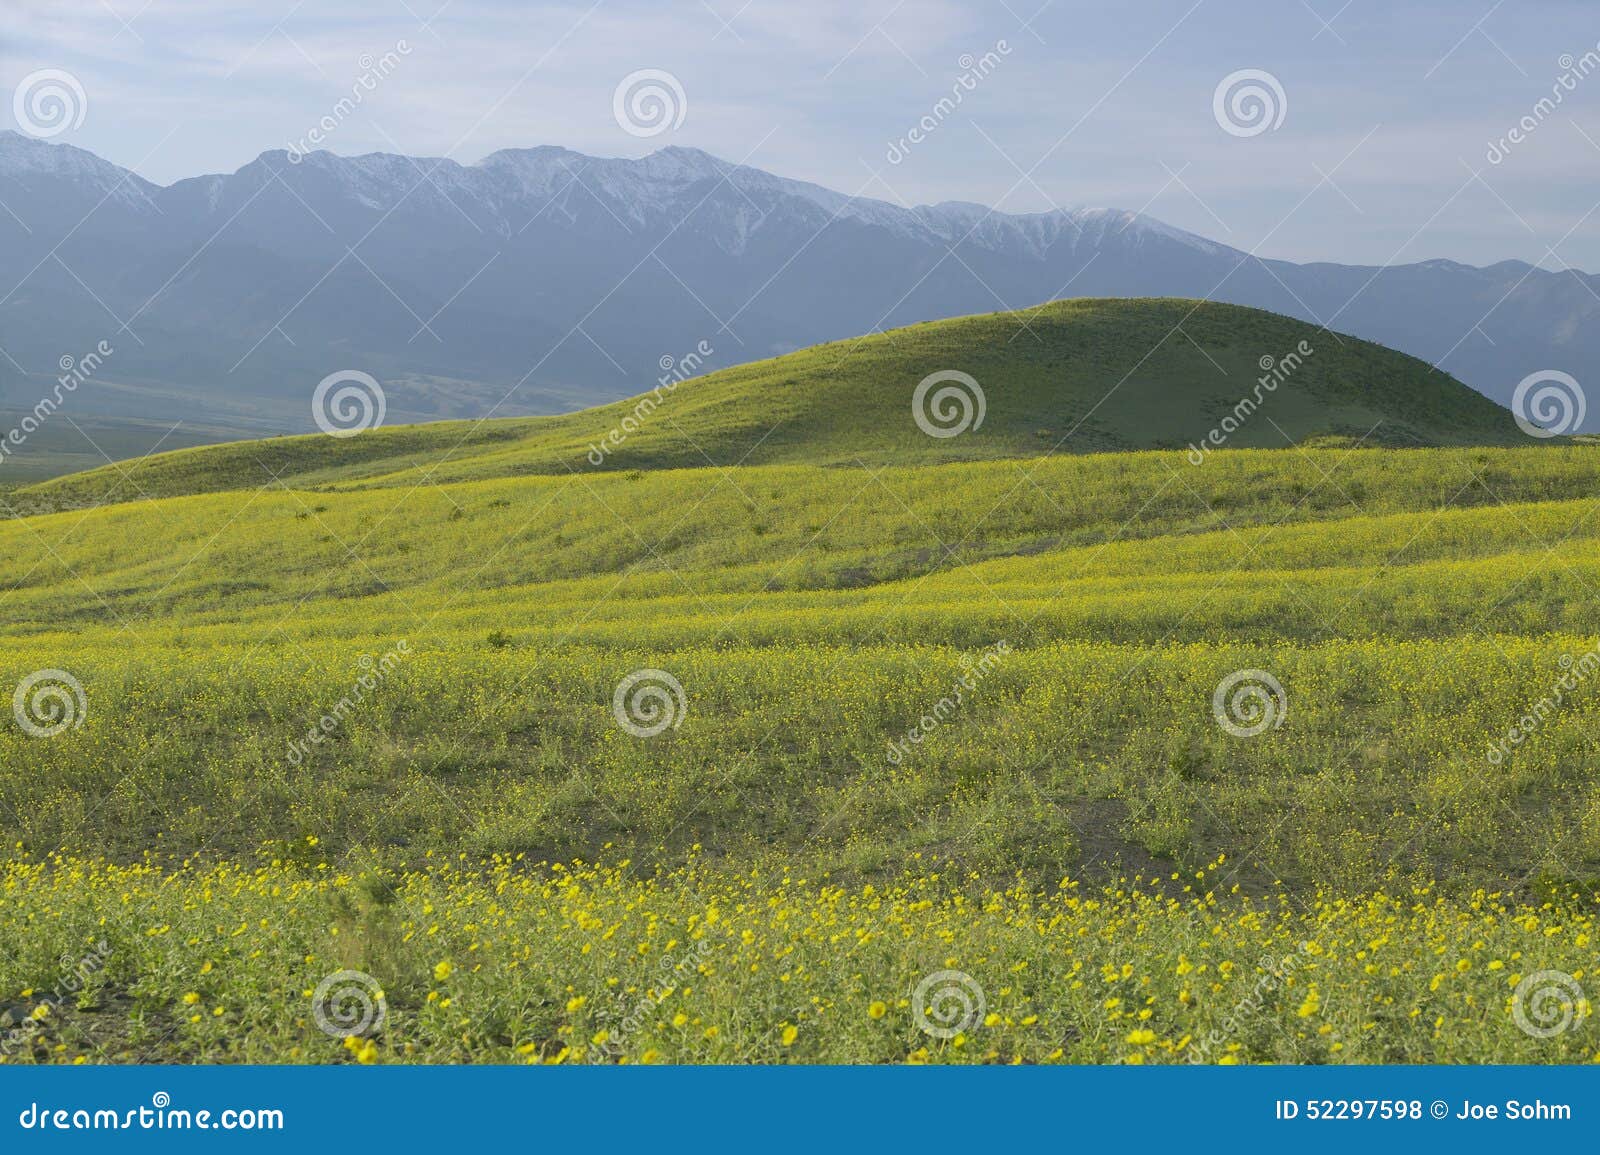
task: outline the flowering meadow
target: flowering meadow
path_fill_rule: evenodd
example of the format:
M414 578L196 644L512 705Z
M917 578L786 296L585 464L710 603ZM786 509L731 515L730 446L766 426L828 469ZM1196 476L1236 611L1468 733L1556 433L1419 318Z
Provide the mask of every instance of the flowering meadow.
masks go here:
M23 952L0 968L0 982L36 982L74 954L104 945L108 966L9 1035L7 1061L74 1062L136 1059L142 1055L205 1062L1104 1062L1145 1063L1535 1061L1589 1062L1600 1058L1593 1031L1558 1029L1587 1019L1591 1006L1553 974L1594 950L1595 921L1578 895L1534 906L1482 890L1453 897L1398 881L1357 899L1277 893L1257 898L1210 889L1226 863L1162 879L997 889L923 865L883 883L834 884L826 876L769 870L734 873L699 862L653 876L619 865L430 862L402 875L372 866L335 868L307 846L306 866L117 865L78 858L12 863L0 881L0 928Z
M36 512L0 521L6 579L0 677L14 708L0 734L0 1058L7 1062L976 1062L980 1063L1591 1062L1600 1051L1595 920L1600 862L1597 458L1573 445L1524 449L1228 449L1192 465L1181 451L969 461L522 474L513 455L469 458L471 477L334 470L313 485L233 489Z

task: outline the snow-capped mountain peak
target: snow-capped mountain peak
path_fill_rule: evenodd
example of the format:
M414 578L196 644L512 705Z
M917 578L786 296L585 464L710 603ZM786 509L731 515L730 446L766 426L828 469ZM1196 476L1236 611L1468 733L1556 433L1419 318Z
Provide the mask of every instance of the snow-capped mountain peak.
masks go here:
M37 139L14 130L0 130L0 173L16 181L45 177L68 182L81 189L92 190L109 199L114 198L128 205L150 209L159 187L93 153L68 144Z
M930 318L1025 307L1059 296L1191 296L1261 307L1315 321L1337 317L1339 328L1433 360L1493 396L1505 397L1532 365L1553 364L1578 374L1599 355L1600 303L1591 278L1514 263L1474 269L1443 260L1375 269L1268 261L1123 208L1075 207L1017 214L962 200L912 206L839 191L676 145L635 157L598 157L555 146L500 150L467 165L449 158L269 150L234 172L186 179L162 188L74 146L0 131L0 249L28 275L0 310L1 376L15 364L53 366L64 351L93 346L110 317L131 318L141 342L117 342L119 371L158 381L224 389L244 380L269 392L343 366L500 384L531 380L571 396L623 395L658 377L660 363L705 339L723 364Z

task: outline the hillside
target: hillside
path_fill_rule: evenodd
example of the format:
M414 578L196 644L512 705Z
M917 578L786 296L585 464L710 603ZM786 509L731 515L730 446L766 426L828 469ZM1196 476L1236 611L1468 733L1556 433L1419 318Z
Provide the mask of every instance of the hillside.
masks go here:
M47 508L281 484L303 487L416 484L549 473L790 463L890 465L1182 447L1202 441L1248 397L1262 401L1226 438L1228 448L1274 447L1318 441L1381 446L1528 444L1506 411L1450 377L1404 354L1258 310L1207 302L1160 300L1065 300L1034 309L926 323L706 374L618 403L557 417L378 428L342 440L314 434L184 450L45 482L20 493L23 507ZM914 420L913 396L924 377L950 369L969 375L982 391L984 414L955 436L930 436Z
M392 429L185 450L8 495L35 506L110 497L104 504L0 519L0 691L13 697L0 737L1 982L29 1017L65 958L104 943L94 981L5 1057L19 1061L488 1062L1581 1062L1600 1056L1591 1031L1528 1033L1511 1010L1523 975L1590 973L1600 884L1600 704L1593 592L1600 587L1600 449L1567 440L1504 446L1506 414L1408 358L1246 310L1202 308L1162 345L1184 302L1057 305L1025 319L1003 314L934 324L686 382L596 469L580 455L632 406L545 420ZM1082 449L1196 439L1194 405L1304 338L1316 351L1237 433L1254 440L1268 416L1304 448L1074 452L1050 450L1120 378ZM931 438L909 416L915 383L957 356L986 390L982 428ZM917 1031L911 1004L926 976L959 972L991 1008L958 1042ZM317 1029L318 987L354 972L386 1001L386 1020L353 1048ZM1236 1011L1278 958L1296 967L1243 1026Z
M1591 446L1239 451L1191 464L1179 450L877 466L788 464L490 477L309 491L291 486L141 501L0 521L0 686L56 688L0 730L0 835L12 852L0 880L0 988L37 992L86 941L107 944L92 987L26 1042L24 1060L345 1062L352 1052L309 1022L307 991L354 970L385 992L387 1019L361 1061L1081 1062L1592 1061L1592 1032L1533 1037L1504 1008L1521 975L1591 967L1600 844L1593 653L1600 465ZM926 975L955 968L981 987L992 1011L961 1046L917 1033L907 1004ZM1217 687L1243 673L1277 692L1259 734L1219 723ZM1261 959L1309 958L1317 994L1291 986L1240 1030L1234 1008L1259 993ZM660 989L667 956L697 969L633 1030L619 1031L639 990ZM1506 735L1535 709L1545 717L1513 746Z
M1596 787L1585 766L1596 699L1580 694L1492 779L1483 753L1571 657L1592 646L1598 461L1591 447L1236 452L1193 466L1178 451L894 467L783 465L527 477L311 493L294 488L161 499L0 522L7 577L0 685L38 669L70 670L90 704L85 726L44 743L13 727L0 734L0 832L39 851L64 845L135 857L148 844L237 855L314 833L326 847L585 855L608 843L641 861L676 862L696 842L727 855L833 854L831 869L884 870L913 850L955 852L983 870L1064 872L1232 855L1234 881L1361 885L1375 853L1413 870L1449 862L1456 880L1600 874ZM1211 719L1209 692L1224 672L1249 666L1277 670L1292 696L1295 726L1262 743L1236 744ZM680 735L641 744L610 728L610 693L620 676L645 667L674 672L693 711ZM974 656L1004 641L1010 652L991 684L899 768L883 753ZM404 647L400 667L307 758L285 764L287 744L349 692L368 662ZM1495 817L1502 809L1570 832L1554 860ZM915 801L916 821L874 796L885 774ZM997 804L993 827L968 828Z

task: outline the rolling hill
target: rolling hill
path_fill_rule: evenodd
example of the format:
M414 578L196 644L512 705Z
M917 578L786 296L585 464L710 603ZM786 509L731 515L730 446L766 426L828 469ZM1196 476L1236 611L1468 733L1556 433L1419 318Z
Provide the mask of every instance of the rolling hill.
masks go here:
M1416 358L1275 314L1212 302L1157 300L1064 300L1029 310L939 321L806 350L661 386L626 401L562 416L377 428L341 440L314 434L176 451L36 484L15 497L24 508L47 508L258 486L404 485L546 473L768 464L904 464L1185 447L1205 442L1214 429L1230 448L1340 443L1388 446L1529 444L1506 410ZM925 432L913 413L917 385L931 375L954 369L977 384L937 382L925 396L921 415L938 436ZM941 386L959 394L938 402ZM936 408L949 406L942 428Z
M14 707L0 734L0 981L29 1027L7 1061L498 1062L1585 1062L1600 1056L1592 1031L1527 1032L1523 976L1590 974L1600 890L1599 661L1593 606L1600 579L1600 449L1522 437L1499 408L1410 358L1251 310L1160 301L1075 304L929 324L684 381L595 467L586 448L638 410L635 402L560 418L398 428L190 449L34 486L0 527L0 687ZM926 435L912 417L912 393L930 372L969 371L985 393L984 421L951 438ZM956 975L990 1010L947 1039L917 1030L913 1003L931 975ZM1304 340L1314 350L1215 453L1189 455L1262 370ZM356 977L384 1020L348 1042L317 1029L329 983ZM39 995L91 944L97 965L77 997L38 1011Z

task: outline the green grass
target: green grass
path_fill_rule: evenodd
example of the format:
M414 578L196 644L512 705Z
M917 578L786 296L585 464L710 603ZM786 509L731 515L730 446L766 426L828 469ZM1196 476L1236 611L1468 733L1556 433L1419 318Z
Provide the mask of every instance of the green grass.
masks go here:
M1501 446L1505 414L1416 363L1365 345L1374 377L1318 381L1319 353L1246 426L1320 439L1357 411L1433 448L1224 448L1195 465L1181 449L1041 455L1036 426L1117 371L1115 348L1184 315L1177 303L1053 306L1026 319L1058 337L1058 360L1037 359L1017 318L971 318L874 338L834 376L815 373L828 348L688 383L600 470L569 458L620 410L486 425L458 448L460 426L186 450L142 463L138 488L171 494L0 521L0 687L45 669L69 672L83 688L83 724L47 739L0 727L0 831L20 860L0 882L0 920L30 945L0 969L0 988L47 990L57 961L108 933L113 960L95 992L22 1057L459 1061L520 1058L1185 1061L1212 1029L1231 1032L1205 1060L1570 1061L1594 1055L1593 1025L1546 1045L1514 1027L1510 1001L1525 972L1590 973L1600 845L1594 597L1600 589L1600 450L1580 444ZM378 975L396 1012L381 1038L346 1049L308 1023L303 991L340 966ZM957 342L990 403L983 430L940 441L915 430L908 392ZM997 1017L955 1043L916 1032L907 1001L922 975L955 967L981 981ZM1304 328L1250 311L1205 309L1184 324L1214 359L1241 369ZM691 980L617 1051L594 1042L615 1005L659 985L654 959L707 940ZM1283 724L1244 738L1217 723L1213 691L1235 670L1266 670L1284 690ZM677 725L642 738L613 714L617 685L638 669L666 670L683 688ZM1231 1015L1260 958L1309 940L1321 951L1250 1025ZM1178 367L1149 358L1165 407L1128 405L1126 430L1184 442ZM18 511L134 495L91 473L6 495ZM768 396L787 421L737 468L705 464L738 458ZM1525 741L1490 752L1523 716L1535 717ZM776 387L796 363L812 367L804 386Z
M255 489L278 478L301 489L350 483L405 486L539 474L746 464L887 465L1184 447L1201 440L1257 388L1263 357L1281 361L1304 343L1311 351L1227 441L1232 448L1273 447L1318 440L1375 445L1514 445L1527 443L1505 410L1424 362L1376 345L1258 310L1207 302L1162 299L1142 301L1062 300L1030 310L939 321L821 346L696 378L637 398L557 417L382 428L337 442L321 436L279 438L159 455L129 470L102 469L37 485L20 495L31 509L231 489ZM982 425L954 438L929 438L912 420L912 395L921 379L941 370L960 370L976 379L987 400ZM606 435L642 412L641 428L609 447Z
M1564 908L1522 906L1497 893L1444 897L1387 877L1388 890L1354 902L1331 896L1249 898L1212 890L1215 870L1102 888L1064 881L1044 887L987 887L926 858L878 885L844 884L801 867L730 871L698 860L669 875L504 860L477 866L439 862L405 875L365 861L341 864L307 843L263 868L131 866L72 860L13 864L0 874L0 928L16 948L0 960L0 984L38 988L13 1008L25 1025L0 1037L5 1061L364 1062L924 1063L1585 1062L1596 1054L1586 1002L1551 975L1593 958L1594 919ZM61 951L76 982L61 1001L37 976L61 975ZM318 1029L318 1016L351 1036L343 1040ZM1531 980L1538 1004L1517 993Z
M0 736L0 822L36 852L62 846L134 855L152 844L239 854L313 833L334 850L383 845L403 861L428 850L578 856L607 843L640 861L672 865L696 842L736 856L810 849L868 877L915 852L959 853L991 874L1023 867L1040 876L1259 851L1236 867L1254 883L1359 884L1375 854L1466 883L1594 875L1598 795L1583 767L1593 706L1581 689L1507 767L1486 762L1487 745L1592 644L1594 450L1229 451L1195 468L1176 452L866 470L785 466L475 482L423 488L207 495L29 518L0 525L13 577L0 663L14 681L36 668L68 668L85 684L91 715L84 726L45 743L11 727ZM1288 689L1295 725L1244 743L1217 728L1208 701L1220 677L1245 666L1272 669ZM686 687L690 718L656 742L630 739L611 718L611 688L644 666L670 670ZM957 715L898 767L885 751L961 674L960 659L1003 641L1013 650ZM287 745L351 690L361 665L404 642L409 656L303 763L287 759ZM1508 815L1551 832L1533 840Z
M102 469L111 461L124 463L163 448L169 451L250 436L250 429L241 425L221 425L211 421L153 421L140 418L77 414L66 409L53 415L0 458L0 498L10 490L68 474ZM23 431L23 419L34 419L31 411L0 408L0 438L14 430ZM130 487L128 493L140 496Z

